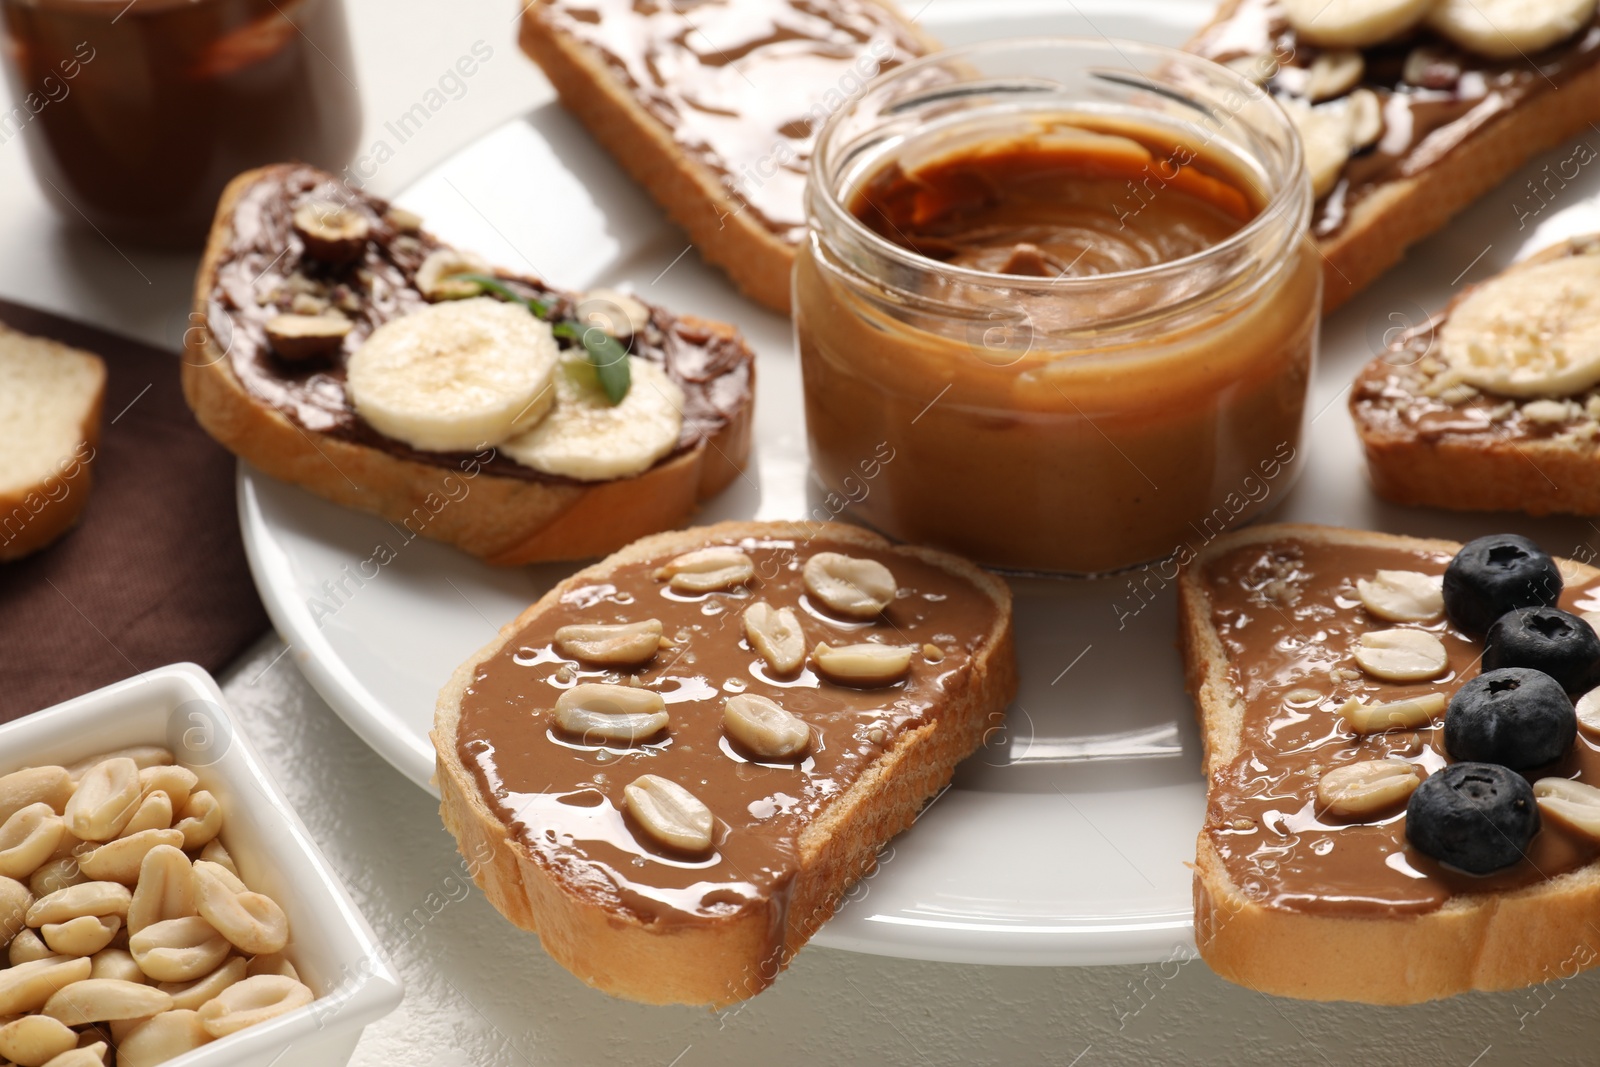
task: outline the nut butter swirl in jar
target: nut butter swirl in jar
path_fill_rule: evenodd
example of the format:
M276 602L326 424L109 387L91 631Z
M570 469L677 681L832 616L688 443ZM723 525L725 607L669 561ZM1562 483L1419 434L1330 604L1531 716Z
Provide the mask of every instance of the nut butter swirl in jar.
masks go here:
M1306 234L1312 198L1298 139L1278 106L1248 79L1208 61L1152 45L1066 38L995 42L941 53L894 71L833 118L819 140L806 195L810 232L796 260L794 306L813 470L825 490L849 501L855 517L897 538L953 550L995 568L1090 575L1190 551L1276 503L1297 477L1321 305L1321 266Z

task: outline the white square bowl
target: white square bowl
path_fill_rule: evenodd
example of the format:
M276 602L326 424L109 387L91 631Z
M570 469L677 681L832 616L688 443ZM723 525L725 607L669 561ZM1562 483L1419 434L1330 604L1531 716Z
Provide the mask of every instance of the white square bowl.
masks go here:
M208 673L191 663L157 669L0 726L0 775L29 766L73 763L119 748L155 744L172 749L178 763L190 768L224 808L224 841L246 883L280 903L290 920L290 955L301 977L318 997L312 1004L168 1061L168 1067L342 1067L347 1064L365 1027L393 1011L403 999L403 983L381 953L371 929L226 708L222 692Z

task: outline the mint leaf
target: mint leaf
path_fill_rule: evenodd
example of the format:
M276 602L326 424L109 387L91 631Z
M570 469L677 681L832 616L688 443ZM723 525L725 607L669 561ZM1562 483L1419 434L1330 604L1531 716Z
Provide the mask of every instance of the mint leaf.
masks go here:
M579 324L568 321L553 324L552 331L555 336L580 343L596 373L602 388L613 405L620 403L626 396L631 386L631 374L626 347L599 327L580 328ZM496 278L478 273L465 273L453 276L477 284L485 290L525 307L538 319L547 320L550 314L548 306L537 300L524 297Z
M620 403L626 396L631 386L631 375L627 349L615 338L597 326L580 329L575 323L563 322L552 328L556 336L575 340L581 343L605 393L613 405Z

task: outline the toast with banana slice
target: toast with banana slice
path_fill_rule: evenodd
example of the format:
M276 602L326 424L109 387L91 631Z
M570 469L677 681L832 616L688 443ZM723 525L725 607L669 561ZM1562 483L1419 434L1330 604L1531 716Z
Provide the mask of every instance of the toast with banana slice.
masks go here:
M1527 538L1494 534L1468 544L1309 525L1261 525L1221 536L1187 562L1179 578L1180 632L1188 684L1201 726L1208 804L1194 874L1195 936L1200 955L1219 975L1258 992L1307 999L1403 1005L1478 990L1501 990L1567 977L1600 961L1600 792L1590 784L1600 772L1600 691L1580 697L1531 664L1567 663L1588 679L1600 662L1600 645L1585 617L1600 592L1600 569L1552 558ZM1516 642L1507 627L1532 612L1535 621Z
M553 83L563 103L687 233L706 260L722 268L743 293L772 310L788 314L793 253L805 230L803 190L814 139L826 120L878 72L939 47L888 0L712 0L691 5L634 3L630 0L534 0L522 9L520 44Z
M1595 0L1225 0L1215 18L1187 47L1237 70L1274 93L1301 131L1316 199L1312 234L1325 258L1326 307L1333 310L1399 261L1409 246L1440 229L1462 209L1509 176L1535 153L1553 147L1600 121L1600 31Z
M537 932L548 954L592 987L636 1001L722 1006L766 989L834 910L852 882L872 871L879 847L909 826L1003 715L1016 689L1010 590L1003 581L949 554L891 543L856 526L806 523L727 523L648 537L559 583L457 670L439 695L433 731L443 816L491 903L516 926Z
M221 200L198 278L182 376L185 395L202 427L255 468L335 502L369 512L500 565L595 557L651 532L681 526L702 501L725 488L747 463L754 387L754 356L732 326L671 312L615 291L563 292L535 278L504 271L427 233L418 218L308 165L280 165L247 172L230 183Z
M1395 503L1465 510L1512 510L1536 513L1600 514L1600 235L1573 238L1538 253L1459 295L1442 313L1401 335L1359 373L1348 402L1366 454L1372 486L1379 495Z

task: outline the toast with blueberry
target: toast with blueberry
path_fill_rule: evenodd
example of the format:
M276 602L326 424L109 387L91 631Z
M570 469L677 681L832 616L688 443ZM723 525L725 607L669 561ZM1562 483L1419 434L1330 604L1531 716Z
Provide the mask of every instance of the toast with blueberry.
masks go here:
M1204 743L1209 804L1195 863L1195 927L1200 954L1219 975L1259 991L1304 999L1399 1004L1538 983L1600 961L1600 788L1600 650L1590 613L1600 609L1600 569L1551 557L1531 540L1508 533L1461 544L1310 525L1263 525L1217 538L1185 566L1179 580L1181 642Z

